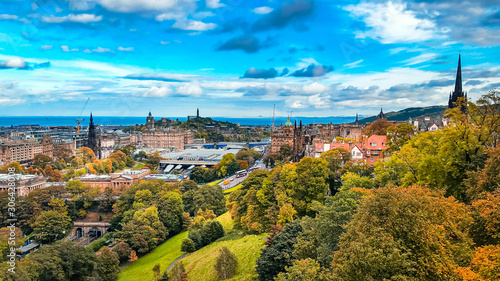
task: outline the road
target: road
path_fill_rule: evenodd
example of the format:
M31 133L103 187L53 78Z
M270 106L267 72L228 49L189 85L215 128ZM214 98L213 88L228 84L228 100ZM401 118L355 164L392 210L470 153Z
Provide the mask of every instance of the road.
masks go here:
M230 189L230 188L234 187L239 184L243 181L248 177L248 173L246 176L240 177L239 178L234 175L225 179L225 180L220 183L219 184L223 189L224 190ZM265 165L263 164L256 164L258 165L253 165L259 169L266 169ZM223 184L226 180L229 180L229 182L227 185Z

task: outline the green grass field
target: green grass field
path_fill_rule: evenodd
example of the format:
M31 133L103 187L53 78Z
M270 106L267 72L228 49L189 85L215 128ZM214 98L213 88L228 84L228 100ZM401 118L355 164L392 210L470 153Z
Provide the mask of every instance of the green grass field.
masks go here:
M223 181L223 179L219 179L221 180L217 180L209 183L206 185L214 186Z
M235 274L232 278L225 280L244 281L256 280L257 275L255 272L256 261L264 245L264 235L240 235L235 231L223 238L195 252L189 254L181 260L185 267L188 274L188 279L192 281L216 281L218 280L214 266L219 253L219 249L226 247L238 258L238 267Z
M143 168L144 166L144 164L143 163L139 163L138 165L133 168L133 170L138 170Z
M180 251L180 247L183 239L187 237L188 233L187 230L171 238L151 252L142 257L122 270L119 275L118 281L133 281L137 280L144 281L154 280L152 268L157 264L161 264L161 272L167 269L170 264L176 259L181 256L184 252ZM221 222L227 234L233 227L233 222L229 213L228 212L216 218ZM189 279L192 281L195 279Z
M224 194L228 194L242 187L242 184L241 183L229 189L223 191Z
M236 274L232 278L226 280L241 280L245 281L256 280L255 265L256 261L260 254L261 249L264 245L264 240L265 234L259 235L247 235L243 232L237 230L233 230L234 224L228 212L217 218L223 226L227 234L226 236L211 244L195 252L189 254L181 260L185 267L188 274L188 279L192 281L214 281L218 280L214 267L220 248L227 247L238 259L238 266Z
M177 258L184 253L179 250L183 239L187 237L188 233L187 230L174 236L148 254L142 257L130 265L126 267L120 272L118 280L121 281L134 281L138 280L143 281L147 281L154 280L154 275L152 269L156 264L160 264L162 272Z

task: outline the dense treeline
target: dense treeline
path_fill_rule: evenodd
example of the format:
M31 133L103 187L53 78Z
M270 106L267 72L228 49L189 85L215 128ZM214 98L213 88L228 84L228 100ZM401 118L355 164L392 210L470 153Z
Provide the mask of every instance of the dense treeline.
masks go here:
M434 132L418 133L408 124L374 127L368 131L384 130L388 135L391 156L387 161L376 163L374 169L349 161L349 155L344 151L331 151L314 160L305 158L299 163L280 165L270 172L258 171L252 173L241 189L231 194L228 206L235 221L246 229L260 232L269 231L269 238L256 265L259 280L451 280L499 280L500 256L500 150L497 146L500 134L500 93L493 90L475 103L468 103L468 111L464 114L458 109L447 110L452 125ZM308 179L298 185L297 170L312 161L319 161L300 176ZM325 172L317 173L322 169L321 158L327 162ZM295 199L296 190L307 190ZM330 189L324 188L326 182Z

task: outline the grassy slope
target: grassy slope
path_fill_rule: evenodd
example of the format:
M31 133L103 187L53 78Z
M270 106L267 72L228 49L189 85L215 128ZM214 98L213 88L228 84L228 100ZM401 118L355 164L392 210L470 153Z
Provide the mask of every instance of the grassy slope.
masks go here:
M241 183L229 189L223 191L224 194L228 194L242 187L242 184Z
M163 271L177 258L184 253L179 250L183 239L187 237L188 233L187 230L171 238L148 254L142 257L130 265L124 268L120 273L118 281L131 281L140 280L145 281L154 280L152 268L157 264L161 264L161 271Z
M223 181L223 179L219 179L221 180L217 180L209 183L206 185L213 186L214 186Z
M255 265L256 261L259 256L264 243L263 235L247 235L243 234L239 235L237 231L230 231L234 225L228 212L221 216L218 219L223 225L226 231L229 232L227 236L195 252L189 254L181 260L187 271L189 280L194 281L214 281L218 280L214 267L220 248L227 247L238 259L238 267L235 276L227 280L256 280Z
M154 277L152 269L156 264L160 264L162 272L176 259L184 253L179 250L183 239L187 237L188 233L187 230L171 238L151 252L142 257L130 265L124 268L120 273L118 281L132 281L139 280L143 281L154 280ZM233 222L229 213L226 213L217 218L221 223L225 229L226 233L231 231L233 227ZM194 281L194 278L189 280Z
M139 163L138 165L133 168L133 170L137 170L142 169L145 165L143 163Z

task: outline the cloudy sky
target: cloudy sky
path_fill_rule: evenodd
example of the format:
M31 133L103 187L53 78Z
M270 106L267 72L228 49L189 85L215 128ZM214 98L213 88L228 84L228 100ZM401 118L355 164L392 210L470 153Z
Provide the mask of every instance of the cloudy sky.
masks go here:
M150 109L156 117L192 115L198 107L204 116L245 117L271 116L274 103L278 115L311 116L331 116L374 115L383 107L385 112L416 106L445 105L453 87L459 51L462 55L464 88L473 100L500 84L500 6L489 0L468 0L359 1L295 0L290 1L196 0L0 0L0 115L78 115L89 96L88 109L101 116L145 116Z

